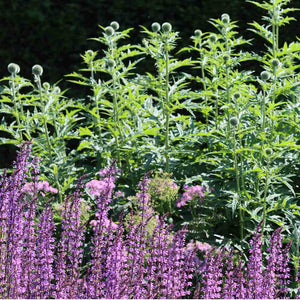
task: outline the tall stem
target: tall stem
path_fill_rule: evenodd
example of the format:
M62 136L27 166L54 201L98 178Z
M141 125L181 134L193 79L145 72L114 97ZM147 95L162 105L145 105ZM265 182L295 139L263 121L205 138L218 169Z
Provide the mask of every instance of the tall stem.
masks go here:
M169 148L169 103L170 99L169 98L169 59L168 50L166 46L165 47L165 70L166 74L165 87L165 92L166 96L165 101L165 114L166 118L165 131L165 150L166 168L166 172L169 172L169 152L168 154Z
M264 191L263 204L263 220L262 229L262 233L263 235L265 225L266 223L267 210L266 203L267 205L266 200L269 184L269 163L267 160L267 169L265 185Z
M12 73L10 83L11 83L11 87L12 101L14 106L16 118L18 126L18 138L22 140L21 126L19 112L17 103L16 98L16 90L15 85L14 76Z
M112 74L113 86L113 118L115 126L120 135L121 136L122 136L121 134L119 120L119 116L117 99L116 88L116 82L114 73ZM118 162L119 166L121 166L120 149L119 143L118 134L115 134L117 149L117 154Z
M234 149L233 150L234 166L236 178L237 192L239 200L239 209L240 227L240 236L242 240L244 237L244 221L242 207L242 200L240 188L240 176L239 172L237 156L236 151L236 147L235 128L233 131L233 145Z

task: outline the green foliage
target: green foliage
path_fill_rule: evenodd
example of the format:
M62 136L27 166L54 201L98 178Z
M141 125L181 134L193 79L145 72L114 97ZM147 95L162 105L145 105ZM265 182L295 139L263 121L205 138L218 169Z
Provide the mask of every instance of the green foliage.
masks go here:
M20 76L18 66L10 65L8 69L11 75L2 79L5 85L1 92L1 134L0 145L18 145L23 140L33 140L33 152L43 159L45 177L59 190L60 202L68 189L73 189L73 180L85 172L92 173L111 164L115 159L123 173L118 185L127 196L133 194L131 187L136 185L140 177L148 170L165 171L156 175L149 186L153 207L162 214L169 212L178 224L188 224L193 228L191 237L197 239L205 238L213 244L244 242L261 220L264 238L278 226L283 226L286 240L294 240L293 255L295 262L299 256L299 242L297 233L299 229L299 132L299 57L300 45L299 41L281 43L280 29L294 19L287 15L296 9L285 8L289 1L277 0L260 2L248 1L265 11L264 24L251 22L251 31L266 43L266 49L262 52L249 52L251 47L255 47L255 40L248 40L239 35L237 23L227 14L209 21L214 28L214 32L195 31L192 37L192 45L178 49L179 32L173 31L171 23L153 24L150 30L142 26L143 41L134 45L127 43L133 28L121 30L113 21L109 27L100 27L102 36L90 39L100 46L95 50L87 50L81 56L85 67L66 76L70 82L89 94L86 98L70 99L58 86L42 82L42 72L34 68L34 83ZM171 189L169 172L174 173L174 180L179 184L201 184L214 191L206 196L203 203L190 202L188 206L178 209L174 206L179 188ZM117 199L112 205L120 211L129 205L126 201ZM138 72L138 67L147 60L153 66L145 72ZM254 62L262 72L258 73L247 67Z

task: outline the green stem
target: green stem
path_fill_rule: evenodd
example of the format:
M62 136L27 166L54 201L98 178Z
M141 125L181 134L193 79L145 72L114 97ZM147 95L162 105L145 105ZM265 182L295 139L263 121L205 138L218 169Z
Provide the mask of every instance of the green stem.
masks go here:
M230 101L229 84L228 80L229 76L229 68L226 62L226 105L228 105L227 112L226 111L227 117L227 132L230 133L230 116L229 111L230 105Z
M165 134L165 150L166 168L166 172L169 172L169 152L168 154L169 148L169 116L170 118L169 111L169 100L170 102L169 95L169 57L167 47L165 47L165 69L166 73L165 88L165 97L166 95L165 102L165 108L166 112L165 113L166 117Z
M264 190L263 205L263 219L262 230L262 234L263 234L266 222L267 210L266 204L266 200L269 184L269 162L267 162L267 170L265 186Z
M234 162L234 166L236 178L237 192L239 199L239 209L240 227L240 236L242 240L244 237L244 220L242 208L242 200L240 188L240 177L238 165L236 150L236 145L235 130L233 130L233 144L234 150L233 154Z
M113 86L113 118L115 126L120 135L121 137L122 135L120 129L119 120L118 105L117 101L116 86L116 82L114 73L112 74ZM115 134L117 150L117 155L118 163L119 167L121 167L120 148L119 143L118 134Z
M201 74L203 87L204 93L205 108L209 107L208 106L208 101L206 93L207 89L206 83L205 76L204 61L203 63L204 56L201 52L202 44L203 43L199 42L200 62L201 60ZM208 114L207 112L205 116L206 122L207 125L208 123Z
M14 75L12 73L11 78L11 85L12 101L14 106L16 117L17 122L18 126L18 137L21 141L22 139L21 126L19 113L18 106L16 99L16 91L14 79Z

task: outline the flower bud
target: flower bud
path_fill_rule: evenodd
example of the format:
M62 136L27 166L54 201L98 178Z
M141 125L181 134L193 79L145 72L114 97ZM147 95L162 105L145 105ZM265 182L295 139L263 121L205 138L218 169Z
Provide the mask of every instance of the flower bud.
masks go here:
M276 58L272 60L271 63L271 64L274 69L278 68L280 63L278 59L276 59Z
M15 75L19 73L20 72L20 68L19 65L18 65L14 63L10 63L8 66L8 70L10 74L11 73L13 75Z
M88 56L92 56L94 53L95 52L91 50L87 50L86 53Z
M217 36L215 34L211 34L213 35L210 35L209 40L212 42L210 43L215 43L217 40Z
M202 31L198 29L194 31L194 35L197 37L201 37L202 33Z
M239 92L235 92L237 93L233 93L235 94L233 95L235 99L237 99L241 97L240 93Z
M42 66L38 65L34 65L32 68L32 73L37 76L41 76L43 74L43 70Z
M56 85L53 89L53 93L56 94L60 94L61 93L61 89L57 86Z
M111 59L108 59L106 63L108 68L113 68L115 66L115 62Z
M262 71L260 75L262 80L265 81L269 80L270 79L270 75L269 72L265 71L263 71L263 73Z
M157 32L160 31L161 27L159 23L155 22L151 25L151 27L153 32Z
M114 34L114 30L113 27L109 26L105 28L105 34L108 36L112 36Z
M234 127L236 127L239 123L238 118L236 117L232 117L230 120L230 124Z
M116 32L119 28L119 23L115 21L114 21L110 23L110 25Z
M223 15L222 13L221 19L224 24L228 24L230 21L230 16L228 14L224 13Z
M166 22L162 24L162 31L166 33L170 32L172 29L172 27L170 23Z
M229 61L230 57L228 54L225 54L223 57L225 63Z
M265 148L265 152L267 156L269 156L273 154L273 150L271 148L267 148L266 150Z
M43 84L43 88L48 91L50 88L50 84L48 82L44 82Z

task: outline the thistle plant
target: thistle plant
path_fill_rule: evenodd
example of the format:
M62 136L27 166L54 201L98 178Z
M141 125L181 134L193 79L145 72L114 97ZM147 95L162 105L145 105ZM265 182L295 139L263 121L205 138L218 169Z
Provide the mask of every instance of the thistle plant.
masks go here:
M157 96L152 98L159 102L159 106L162 111L162 119L160 118L159 123L161 127L163 139L164 168L167 173L172 171L170 153L173 153L172 148L172 143L176 135L178 140L182 138L183 130L187 125L187 120L184 116L178 115L176 118L174 115L178 109L182 108L190 110L192 105L190 101L184 101L187 95L187 90L184 89L188 75L184 73L176 76L174 71L182 67L191 65L191 59L186 59L181 61L172 57L171 53L175 48L178 37L178 32L172 31L172 26L168 22L162 23L161 29L159 24L155 22L151 25L153 31L149 31L147 28L143 27L143 32L147 34L148 38L143 41L144 45L141 49L147 54L151 56L155 61L157 77L154 77L150 74L143 80ZM174 121L178 123L176 125L178 133L174 132Z

